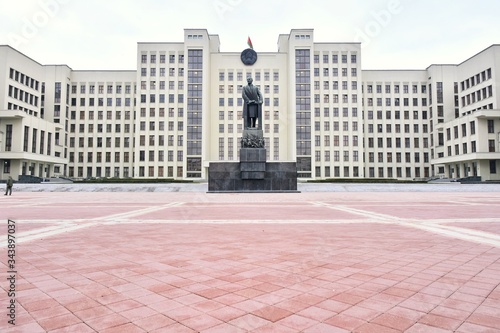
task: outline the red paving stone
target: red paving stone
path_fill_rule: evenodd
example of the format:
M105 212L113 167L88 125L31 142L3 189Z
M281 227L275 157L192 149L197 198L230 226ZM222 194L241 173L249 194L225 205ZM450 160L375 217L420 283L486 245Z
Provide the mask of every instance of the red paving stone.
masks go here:
M9 218L16 220L17 324L14 329L1 315L0 332L13 332L290 332L500 332L500 193L355 193L243 194L167 193L78 193L21 193L0 202L0 219L5 221ZM0 230L1 268L6 273L6 229ZM1 280L2 294L7 295L8 281Z

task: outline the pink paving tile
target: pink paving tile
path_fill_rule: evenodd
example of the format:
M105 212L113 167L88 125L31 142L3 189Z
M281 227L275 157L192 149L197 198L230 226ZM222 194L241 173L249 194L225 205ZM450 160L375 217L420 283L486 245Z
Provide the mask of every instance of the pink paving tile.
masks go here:
M160 328L152 331L149 332L151 333L196 333L196 331L183 325L180 323L176 323L169 326Z
M353 294L349 293L343 293L334 296L330 299L335 300L344 303L352 305L354 305L364 300L364 297L357 296Z
M140 307L127 310L121 311L119 313L126 318L127 318L132 321L133 321L145 318L158 314L158 312L148 307L144 306Z
M211 316L206 314L203 314L198 316L192 317L183 321L182 324L198 332L202 331L221 324L223 323L222 321Z
M290 332L290 328L276 323L271 323L260 327L255 330L251 331L254 333L288 333Z
M48 299L46 299L38 301L25 303L22 303L22 305L27 311L32 312L47 309L60 304L55 300L51 298Z
M244 316L248 312L229 306L227 306L222 308L206 313L224 322L228 322L234 319Z
M234 292L234 294L242 296L248 298L253 298L266 293L266 292L252 288L247 288L245 289L239 290Z
M410 319L389 314L385 313L379 316L371 321L373 323L381 325L387 327L392 328L401 332L405 331L407 329L412 326L415 322L415 321Z
M225 305L221 303L211 300L207 300L198 303L192 304L190 306L195 309L204 313L210 312L221 308L225 307Z
M94 333L95 331L94 329L90 328L87 324L83 323L79 323L74 325L68 326L50 331L50 333L72 333L76 332L81 333ZM37 332L37 330L32 329L34 330L22 330L21 333L22 331L29 332Z
M313 326L303 331L305 333L349 333L349 331L347 330L341 329L341 328L326 324L327 323L320 323L318 324Z
M351 307L351 305L338 301L330 299L319 303L315 305L321 308L327 310L337 313L339 313Z
M169 326L175 323L175 321L161 314L157 314L152 316L151 316L133 321L134 324L144 330L148 332L157 329Z
M72 314L64 314L66 315L56 316L44 319L38 321L38 324L43 327L46 331L49 331L69 326L82 322L79 318Z
M131 323L126 323L128 324L121 325L103 330L102 333L121 333L125 332L130 333L143 333L147 331L145 331L139 327Z
M472 333L470 332L479 333L498 333L498 329L496 328L491 328L466 322L461 325L456 331L458 333Z
M360 326L366 323L368 321L362 319L343 314L339 314L332 317L324 322L330 325L351 331Z
M228 294L218 297L212 300L227 305L231 305L242 302L243 301L247 299L247 298L242 296L231 293L228 293Z
M421 332L430 333L449 333L453 331L451 331L431 326L423 324L417 323L404 332L407 333L423 333Z
M188 306L183 306L167 311L163 312L163 314L172 319L178 322L181 322L192 317L198 316L203 314L202 312L192 308Z
M467 322L470 322L474 324L480 325L492 328L500 328L500 318L498 317L494 317L482 314L478 314L474 313L467 320Z
M105 329L129 323L128 319L118 314L113 313L113 314L108 315L100 317L93 319L87 320L86 323L88 325L97 331L101 331Z
M244 333L249 331L242 329L227 323L223 323L223 324L218 325L205 330L201 331L201 333ZM253 331L256 332L256 330Z
M440 304L440 305L454 309L460 310L472 313L478 306L477 304L467 302L454 299L449 299L449 298L445 300Z
M23 332L44 332L45 330L37 323L31 323L27 324L21 325L16 326L15 330L13 332L17 333L18 332L22 333Z
M125 300L120 302L112 303L107 305L108 308L115 312L120 312L132 309L138 308L143 306L143 304L133 300Z
M252 312L252 314L253 314L266 320L273 322L273 323L277 321L287 317L293 314L292 312L283 309L275 306L269 306L262 308Z
M428 314L424 316L419 320L419 323L425 324L431 326L453 331L459 327L462 323L463 321L461 320L453 319L436 315L432 314Z
M384 326L373 323L366 323L362 325L353 330L354 333L371 333L375 332L380 333L398 333L401 331Z
M426 314L426 313L415 310L410 309L398 306L395 307L387 311L386 313L405 318L410 320L414 322L416 322Z
M438 306L432 310L430 314L463 321L470 316L471 312L467 311L464 311L443 306Z
M35 320L39 321L48 318L55 317L57 316L70 314L70 313L65 307L59 306L54 306L54 307L46 309L35 311L30 313L30 314Z
M413 310L419 311L424 313L428 313L436 307L436 304L429 303L418 301L412 300L411 298L400 303L399 306Z
M232 306L239 309L244 311L251 312L261 309L267 306L266 304L250 299L246 300L232 305Z
M112 314L115 312L104 306L98 306L91 308L74 312L75 315L85 322L85 321Z
M305 309L298 312L297 313L297 314L302 316L308 318L321 322L322 322L332 317L337 314L337 313L314 306Z
M177 302L176 301L167 299L167 300L162 301L149 304L147 306L160 313L164 313L173 309L175 309L184 306L184 305Z
M308 318L295 314L278 321L277 323L281 325L286 326L296 331L302 331L313 326L318 324L319 322L315 320Z
M220 289L214 288L210 288L212 289L207 289L196 291L195 294L208 299L213 299L223 295L227 294L227 291Z
M249 331L257 329L261 327L270 323L270 321L264 319L257 316L255 316L251 314L246 314L246 315L239 317L228 322L228 323L241 329L243 329Z

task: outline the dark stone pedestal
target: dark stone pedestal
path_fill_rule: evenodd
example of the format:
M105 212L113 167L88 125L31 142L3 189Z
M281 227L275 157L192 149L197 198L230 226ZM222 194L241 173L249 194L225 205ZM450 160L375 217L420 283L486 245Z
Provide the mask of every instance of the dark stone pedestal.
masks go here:
M263 131L260 129L251 128L243 130L243 135L242 146L240 150L240 162L210 162L208 178L209 192L297 192L297 171L296 162L266 162L266 150L264 147Z
M241 179L265 179L266 163L266 148L240 148L240 161Z
M289 192L298 193L297 188L297 170L295 162L269 162L265 163L264 177L260 179L251 178L243 179L242 175L248 171L242 171L240 163L236 162L212 162L209 167L208 188L208 192L216 193L223 192Z

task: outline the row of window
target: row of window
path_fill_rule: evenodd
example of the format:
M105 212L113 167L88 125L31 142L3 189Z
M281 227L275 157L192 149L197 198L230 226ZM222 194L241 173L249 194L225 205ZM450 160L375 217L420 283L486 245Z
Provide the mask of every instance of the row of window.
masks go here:
M385 106L389 107L393 105L395 106L410 106L410 99L408 98L403 98L403 102L402 105L401 104L401 99L399 98L385 98ZM368 98L366 99L367 103L367 106L374 106L374 99L372 98ZM419 106L419 99L417 98L412 98L412 106L416 106L415 107ZM427 98L421 98L420 106L425 107L427 106ZM383 99L381 98L376 98L376 106L383 106ZM363 106L364 104L364 99L363 101Z
M149 82L149 89L151 90L155 90L157 89L161 90L165 90L166 88L166 81L158 81L154 80ZM176 82L177 82L177 89L180 90L184 90L184 81L170 81L169 82L168 90L175 90ZM148 90L148 81L141 81L141 90Z
M9 74L9 78L20 83L37 91L39 90L39 81L32 78L12 68L10 68Z
M262 72L257 70L253 73L253 77L251 72L246 72L246 77L243 76L243 72L239 71L236 74L236 81L246 81L247 77L252 77L253 81L257 82L262 80L263 76L264 81L270 81L270 77L271 73L270 71L264 71L262 76ZM227 73L224 71L219 71L219 81L226 81L226 77L228 81L234 81L234 71L227 71ZM274 81L279 81L279 71L272 71Z
M491 84L490 86L488 86L466 95L461 97L462 105L462 106L466 106L480 101L482 100L493 96L493 88Z
M36 117L38 116L38 112L31 109L20 106L14 103L10 103L9 101L7 109L10 110L19 110L24 112L30 115L32 115Z
M322 63L329 63L331 58L331 62L331 63L335 64L339 63L339 55L337 54L332 54L330 58L330 54L323 54L322 57ZM341 63L346 64L348 63L348 54L341 54ZM357 55L355 54L351 54L350 57L350 61L353 65L357 63ZM314 63L319 63L320 61L320 55L318 54L314 54Z
M234 93L234 86L232 85L227 85L227 92L230 94ZM264 85L264 93L267 94L271 93L270 86L271 85ZM225 85L219 85L219 92L220 94L224 94L226 89ZM273 93L279 93L279 85L273 85ZM240 94L242 93L243 85L237 85L237 93ZM259 85L254 85L260 90L261 90L261 86Z
M354 117L358 117L358 108L356 107L351 108L351 112L349 114L349 108L345 107L343 108L342 109L342 117L348 117L350 116ZM332 113L333 117L339 117L339 108L337 107L333 107L332 109ZM328 107L324 107L323 110L323 116L325 117L329 117L330 115L330 108ZM314 110L314 116L317 117L321 117L321 109L317 107Z
M227 111L227 120L232 121L234 120L234 111ZM267 111L264 111L264 120L270 120L270 116L271 112L269 110L265 110ZM225 120L225 117L226 111L219 111L219 120ZM274 112L273 110L273 119L275 120L279 120L279 111L275 110ZM237 120L240 121L242 120L242 111L237 111Z
M87 152L85 157L85 152L79 152L75 160L76 152L70 152L69 157L69 163L128 163L132 162L130 157L132 153L128 152ZM167 151L161 150L157 151L153 150L148 151L140 150L139 153L139 162L162 162L166 161L171 162L177 161L181 163L184 159L184 154L182 150L177 151L175 160L174 161L175 153L172 149ZM167 154L165 157L165 151Z
M386 124L385 129L385 133L392 133L392 124ZM418 124L414 124L413 127L413 133L419 133L420 131L420 125ZM368 124L367 127L367 132L370 133L374 133L374 125L372 124ZM377 124L377 133L384 133L384 128L382 124ZM395 133L402 133L401 130L401 124L396 124L394 125L395 129ZM410 124L403 124L404 126L404 133L410 133ZM422 128L422 133L428 133L428 125L423 123Z
M101 107L108 106L115 106L119 107L123 106L128 107L132 106L132 99L130 98L114 98L116 99L110 98L106 98L106 104L104 98L97 98L97 106L94 98L80 98L78 105L77 104L77 98L71 98L71 106L86 106L88 100L88 106L92 106L90 107L96 106ZM163 99L164 101L164 96Z
M404 170L405 172L405 178L421 178L421 167L416 167L412 168L407 166ZM387 168L387 173L384 173L384 168L379 166L378 170L377 177L382 178L386 177L389 178L394 178L394 168L390 167ZM403 178L403 169L400 167L396 167L396 178ZM375 168L371 166L368 170L368 177L375 178ZM429 167L424 167L424 178L428 178L430 174L429 173L430 170ZM412 169L414 170L412 174Z
M280 105L278 96L272 99L272 106L271 103L271 99L269 98L264 98L263 105L265 107L274 106L272 107L277 107ZM233 107L234 105L234 98L221 98L223 97L219 98L219 107L223 107L226 106L226 102L225 102L227 99L227 106L229 107ZM237 106L242 106L243 104L243 99L241 98L237 98Z
M323 81L323 89L326 90L331 90L329 89L335 90L339 90L339 81L331 81L331 85L330 86L330 81ZM349 85L349 81L341 81L341 89L344 90L348 90ZM352 90L358 90L358 81L350 81L352 85L350 85ZM320 81L314 81L314 90L320 90Z
M109 120L121 120L122 116L122 111L106 111L106 119ZM89 120L94 120L95 118L95 111L80 111L79 114L79 119L81 120L85 120L85 116L87 115ZM104 111L97 111L97 120L104 120ZM130 120L131 118L131 111L124 111L124 119L126 120ZM75 120L76 118L76 111L71 111L70 116L71 114L71 120ZM113 116L114 113L114 118Z
M111 173L111 167L93 167L89 166L86 170L86 174L84 174L84 167L77 167L77 172L76 177L82 178L85 177L98 177L96 178L105 177L117 177L126 178L134 176L130 171L130 167L113 167L114 174ZM174 166L167 166L167 174L165 175L163 166L158 166L155 173L155 167L151 166L152 167L148 167L148 177L174 177ZM176 174L178 178L179 177L183 177L183 167L178 165ZM68 169L69 177L75 177L75 167L71 166ZM139 177L145 177L145 167L140 165L139 170Z
M166 54L160 54L158 58L156 54L150 54L149 57L149 63L153 64L157 63L158 60L159 62L160 63L166 63ZM176 63L176 55L174 54L170 54L168 55L169 59L169 63L173 64ZM143 64L147 64L148 62L148 55L146 54L141 54L141 63ZM177 58L178 59L178 63L184 63L184 56L183 54L179 54Z
M317 131L321 131L321 123L323 123L324 131L329 131L333 128L333 131L339 131L340 129L340 122L338 121L332 121L334 122L326 121L322 122L318 121L315 121L315 126L314 130ZM349 121L345 121L341 124L343 125L342 130L345 131L349 131ZM358 131L358 123L357 121L353 121L351 127L353 132L354 131Z
M388 152L386 153L377 153L377 162L380 163L386 163L384 162L391 163L421 163L421 156L420 152L415 152L413 155L413 162L412 159L412 154L408 152L404 154L404 162L403 159L403 153L397 152L394 154L392 152ZM368 152L368 163L375 163L375 152ZM429 153L423 153L423 163L429 163ZM392 158L395 155L395 159Z
M491 68L488 68L488 69L481 72L461 82L461 91L463 91L472 87L484 81L488 80L492 78L492 75Z
M141 94L140 99L140 103L147 103L149 100L149 103L180 103L184 103L184 94L177 94L177 102L176 99L176 95L174 94L168 94L168 102L167 99L166 100L167 96L166 94L149 94L149 99L147 94Z
M24 126L23 141L23 151L38 154L45 154L49 156L52 154L52 133L43 130L39 130L35 128L31 128L31 130L29 126ZM7 131L6 136L6 140L5 151L11 151L12 147L12 125L6 125L6 129ZM30 144L31 142L31 150L30 148Z
M8 96L12 98L16 99L20 101L31 105L37 107L38 105L38 97L19 88L9 85L8 92Z
M396 149L403 148L410 149L412 148L417 149L421 148L420 145L420 138L413 138L413 148L411 145L412 139L407 137L408 138L404 138L404 147L402 144L402 138L394 138L394 147L393 146L393 138L386 138L384 146L384 138L377 138L377 148L396 148ZM369 136L367 146L369 148L375 148L375 138ZM428 138L423 138L423 143L422 148L429 148L429 143Z
M331 76L334 77L338 77L339 75L339 68L332 68L331 71ZM330 69L328 68L323 68L322 72L324 77L326 77L330 76ZM347 77L348 75L348 68L341 68L341 76L343 77ZM351 73L350 73L352 77L357 77L357 68L351 68ZM320 68L314 68L314 76L319 78L320 74Z
M468 148L468 143L463 143L461 144L462 148L462 150L460 153L460 145L455 143L454 148L454 155L467 154L469 153ZM488 140L488 152L496 152L496 141L494 140ZM470 153L475 153L477 152L476 141L471 141L470 144L471 149ZM452 146L447 146L447 156L453 156L452 151ZM439 157L445 157L441 153Z
M333 171L333 176L337 178L342 177L347 178L351 177L350 167L346 166L342 168L338 166L334 166L333 168L334 172ZM325 166L324 169L324 177L328 178L332 176L331 173L331 167L329 166ZM353 167L352 168L352 177L359 177L359 167L355 166ZM315 173L316 177L322 177L321 170L323 169L320 167L316 167L315 169ZM310 177L310 175L304 173L304 177ZM343 174L340 173L341 169L343 172Z
M392 119L392 115L394 112L394 119L398 119L397 120L401 119L401 111L391 111L389 110L385 112L385 119L388 120ZM381 120L383 119L383 111L379 110L377 111L376 112L376 119ZM367 111L367 119L369 120L374 119L374 111ZM410 119L410 111L404 111L403 113L405 121ZM418 120L420 111L413 111L413 118L414 120ZM426 120L428 116L426 111L421 111L421 116L423 120ZM442 114L441 117L443 116Z
M399 84L385 84L384 89L385 87L385 93L390 94L392 91L397 94L401 93L400 89L401 85ZM423 95L427 93L427 88L426 84L412 84L412 93L416 94L419 93L419 88L420 86L420 91ZM380 84L376 84L378 85L375 85L375 93L380 94L382 93L382 87L384 87ZM409 89L410 85L406 84L404 84L403 83L402 88L403 86L402 93L407 94L409 93ZM373 84L367 84L366 87L367 93L374 93Z
M331 157L331 151L328 151L328 150L323 152L323 156L324 158L322 160L322 156L321 151L315 151L315 161L319 162L323 161L324 162L328 162L332 161L339 162L341 161L340 156L341 151L333 151L333 160ZM350 162L351 156L350 151L342 151L343 155L342 161L346 162ZM359 152L357 151L353 151L352 154L352 162L358 162L359 160Z
M118 84L114 85L110 84L106 85L100 84L97 90L98 94L104 94L105 88L106 86L106 93L111 94L115 93L117 94L121 94L125 91L125 94L131 94L131 90L132 84L126 84L124 90L122 84ZM87 83L80 83L80 94L87 94ZM95 84L88 84L88 94L96 94ZM71 85L71 94L77 94L77 85Z
M340 103L339 100L339 94L324 94L322 99L323 103L330 103L330 101L333 103ZM351 102L353 103L357 103L358 101L358 95L356 94L347 95L349 94L342 94L342 103L349 103L349 95L351 98ZM321 103L321 95L319 94L314 94L314 103ZM330 100L330 96L332 97Z
M114 124L114 132L112 128L113 124L106 124L106 129L105 133L121 133L122 124ZM88 128L86 132L85 128L85 124L80 124L79 127L79 133L93 133L94 131L94 124L88 124ZM97 124L97 133L104 133L104 124ZM131 124L124 124L124 133L131 133ZM76 125L71 123L70 128L70 133L76 133Z
M476 134L476 130L475 121L471 121L469 124L470 135L472 135ZM489 120L487 121L488 127L488 133L494 133L494 122L493 120ZM459 137L459 127L458 125L453 127L454 139L458 139ZM467 136L467 124L461 124L461 128L462 136L463 137ZM452 139L451 134L451 128L447 128L446 130L447 136L447 140L451 140Z

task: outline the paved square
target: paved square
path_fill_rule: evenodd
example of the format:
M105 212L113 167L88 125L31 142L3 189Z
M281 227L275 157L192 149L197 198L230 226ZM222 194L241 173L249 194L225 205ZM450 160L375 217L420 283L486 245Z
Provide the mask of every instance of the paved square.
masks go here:
M0 332L361 332L500 332L500 192L424 192L307 192L288 194L209 194L202 192L17 192L0 200L1 292ZM8 218L16 222L15 327L8 323L8 248Z

